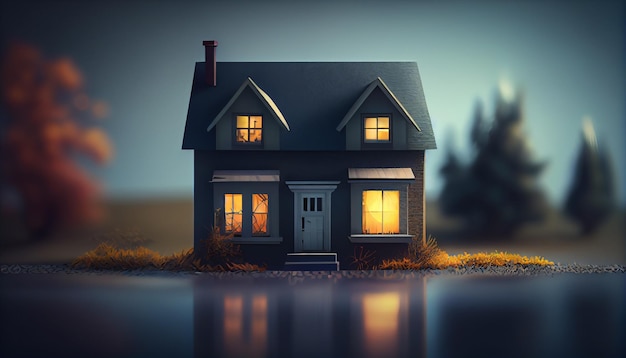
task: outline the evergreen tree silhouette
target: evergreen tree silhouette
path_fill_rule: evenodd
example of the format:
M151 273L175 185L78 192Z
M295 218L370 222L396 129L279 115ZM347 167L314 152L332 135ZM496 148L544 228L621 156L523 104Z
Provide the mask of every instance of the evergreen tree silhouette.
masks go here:
M566 198L564 212L576 221L584 234L590 234L597 230L602 223L609 215L615 205L615 197L613 181L613 174L611 162L608 152L603 145L599 145L596 136L591 119L587 117L583 119L582 134L582 140L569 191Z
M470 136L476 154L469 166L465 169L454 156L449 155L448 160L440 170L445 182L441 196L444 213L464 218L468 229L478 234L495 236L510 235L526 223L541 220L545 217L546 207L545 198L537 183L545 164L533 160L532 153L523 129L524 119L522 109L523 97L519 91L516 95L509 87L501 86L497 96L495 114L489 130L485 130L482 106L478 102L474 115Z

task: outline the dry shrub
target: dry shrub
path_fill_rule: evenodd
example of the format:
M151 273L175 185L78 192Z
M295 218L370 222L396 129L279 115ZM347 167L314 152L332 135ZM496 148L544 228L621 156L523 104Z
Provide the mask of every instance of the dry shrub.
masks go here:
M375 257L375 251L372 251L364 249L363 246L359 246L359 250L355 246L351 265L355 267L358 270L367 270L372 267L372 263Z
M382 269L405 270L436 269L445 269L450 267L471 266L479 266L483 267L490 266L521 265L536 265L543 266L554 265L554 262L538 256L529 257L516 254L495 251L491 253L484 253L470 254L466 253L450 256L444 251L438 248L435 238L430 237L426 242L414 242L410 244L409 251L409 257L391 260L383 260L383 263L377 268Z
M118 270L152 269L174 271L195 271L206 272L243 271L247 272L258 271L265 271L266 267L245 263L234 263L230 260L239 253L239 247L226 239L231 236L225 235L220 235L218 230L214 230L208 242L216 245L208 248L209 261L203 260L194 254L194 249L189 249L168 256L164 256L138 244L148 241L136 231L122 231L116 230L115 232L104 236L104 242L100 243L96 249L89 251L72 262L72 267L83 269Z
M213 227L209 234L206 244L207 251L206 256L207 261L216 265L225 265L231 262L233 258L241 256L240 246L235 244L230 241L234 234L221 234L220 227Z

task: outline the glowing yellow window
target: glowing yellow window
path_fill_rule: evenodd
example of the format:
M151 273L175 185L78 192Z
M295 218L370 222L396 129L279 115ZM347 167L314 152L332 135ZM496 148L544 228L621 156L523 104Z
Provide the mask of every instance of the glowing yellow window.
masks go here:
M242 194L224 194L224 201L225 223L225 232L240 236L242 231Z
M252 194L252 235L262 236L268 234L268 225L267 221L268 217L268 194Z
M390 118L386 116L382 116L380 117L365 117L364 122L364 142L390 142Z
M236 143L262 143L262 135L263 127L262 125L263 121L262 116L246 115L238 115L236 118Z
M368 190L363 191L362 210L362 229L364 234L399 234L400 205L399 204L399 191L377 190Z

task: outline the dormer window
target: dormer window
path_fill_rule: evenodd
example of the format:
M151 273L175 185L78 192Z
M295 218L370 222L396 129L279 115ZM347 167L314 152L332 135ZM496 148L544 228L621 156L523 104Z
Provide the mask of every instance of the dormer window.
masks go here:
M235 144L261 144L263 139L263 119L261 115L236 115L236 121Z
M391 143L391 121L389 115L377 116L368 116L370 115L364 117L363 122L363 139L364 143Z

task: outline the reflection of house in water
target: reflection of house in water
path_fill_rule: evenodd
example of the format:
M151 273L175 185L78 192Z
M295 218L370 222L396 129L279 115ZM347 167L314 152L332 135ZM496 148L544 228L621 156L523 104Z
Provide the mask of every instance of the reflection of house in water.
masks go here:
M352 357L364 358L385 357L547 357L626 357L626 344L622 341L626 330L626 295L623 275L606 275L591 277L577 275L544 278L446 277L400 281L384 281L346 280L336 285L328 280L311 281L290 285L285 281L236 281L229 282L204 280L200 277L194 281L194 349L196 357Z
M355 284L346 282L339 285L328 282L304 283L294 287L284 283L244 285L205 283L198 279L194 283L194 344L196 357L422 357L424 348L424 281L400 282L380 282Z

